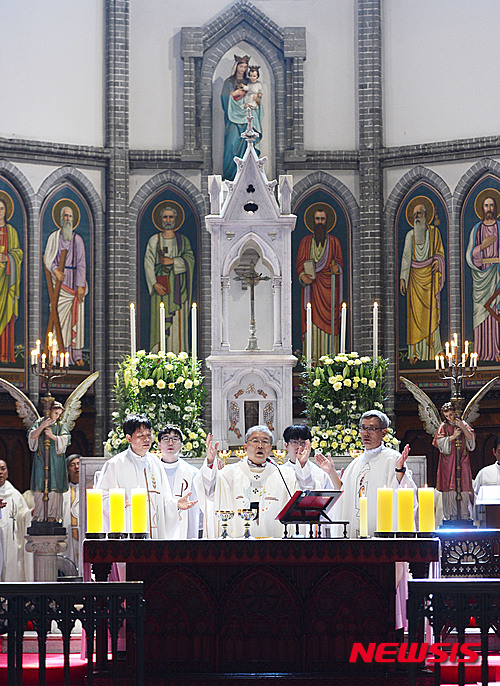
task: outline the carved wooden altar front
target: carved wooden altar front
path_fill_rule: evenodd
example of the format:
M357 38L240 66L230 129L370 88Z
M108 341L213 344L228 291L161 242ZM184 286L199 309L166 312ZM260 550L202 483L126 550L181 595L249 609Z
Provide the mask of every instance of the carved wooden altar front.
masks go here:
M395 562L399 560L422 563L439 560L439 542L434 539L309 540L113 541L85 540L84 560L92 563L98 580L106 578L112 561L127 562L127 580L144 580L146 602L144 669L157 684L192 683L221 683L231 675L240 674L257 682L266 675L303 675L306 683L359 683L360 670L366 673L366 684L376 684L384 675L377 672L377 665L348 664L353 642L394 641Z

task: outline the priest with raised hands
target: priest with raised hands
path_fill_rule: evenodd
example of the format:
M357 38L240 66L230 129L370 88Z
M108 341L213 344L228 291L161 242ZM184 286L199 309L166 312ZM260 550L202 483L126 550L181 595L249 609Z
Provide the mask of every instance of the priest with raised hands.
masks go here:
M98 479L97 488L103 489L104 514L109 513L109 490L113 488L125 488L126 528L130 532L131 489L136 488L143 488L147 490L148 508L148 531L152 539L180 539L179 520L179 513L195 506L197 502L189 500L190 492L179 498L171 495L171 491L165 471L158 457L149 452L152 442L152 427L148 418L140 415L128 415L123 424L123 431L129 444L128 449L109 459L105 464Z
M207 454L196 481L198 495L205 501L213 502L214 517L220 511L229 511L235 513L228 526L228 534L235 539L244 535L244 522L238 514L239 510L253 508L256 512L256 517L251 523L250 532L253 537L260 538L271 537L282 538L285 527L275 518L297 489L303 490L302 485L304 478L303 469L308 456L304 455L299 460L295 471L281 469L270 457L273 441L273 434L266 425L256 425L246 432L244 448L247 456L236 463L230 464L221 469L216 457L217 453L218 443L212 444L213 438L210 433L207 437ZM214 525L214 535L218 535L219 527Z
M390 421L386 414L377 410L369 410L363 414L360 420L359 430L365 451L347 466L342 476L342 495L334 507L333 514L335 519L349 521L349 537L354 538L359 537L360 521L360 496L367 496L368 518L368 536L372 536L376 530L377 514L377 488L390 487L395 491L402 487L413 488L416 495L417 487L405 464L411 448L407 444L402 453L383 445L383 438L386 434ZM393 502L393 518L397 522L397 497L394 493Z
M307 489L324 490L340 490L341 482L335 469L334 463L330 455L325 456L317 451L315 455L315 463L310 460L312 435L309 426L297 424L286 427L282 435L288 455L288 461L283 465L284 469L289 469L295 472L298 464L302 464L301 477L303 490Z

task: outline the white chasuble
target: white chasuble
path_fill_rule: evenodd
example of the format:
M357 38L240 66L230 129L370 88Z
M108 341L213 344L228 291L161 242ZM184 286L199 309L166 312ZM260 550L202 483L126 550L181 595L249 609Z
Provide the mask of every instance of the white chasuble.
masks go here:
M166 474L168 487L170 496L175 499L185 496L191 492L190 501L195 501L198 499L196 489L193 483L194 478L198 472L197 468L182 458L178 458L177 462L171 463L161 462ZM198 504L185 511L178 511L180 539L197 539L199 530L200 520L200 508Z
M148 504L147 510L148 522L148 532L153 539L179 539L179 518L177 506L177 498L172 497L167 477L160 460L149 452L143 457L139 456L130 448L112 457L104 465L98 480L97 487L103 490L103 503L105 526L109 526L109 488L125 488L126 506L125 510L126 522L126 530L131 532L131 490L135 488L143 488L147 490Z
M354 459L346 468L342 477L342 495L332 509L330 517L336 520L344 520L349 522L348 533L350 538L359 537L359 496L367 496L368 518L368 536L372 536L376 530L377 510L377 489L384 487L393 488L393 521L397 527L397 489L405 487L412 488L416 491L417 488L411 477L411 473L408 469L399 483L397 480L395 470L396 462L400 455L397 451L384 447L366 451L360 456Z
M211 469L205 463L200 471L205 485L205 491L209 498L213 495L214 516L218 510L227 510L235 513L233 518L229 523L228 532L231 537L242 537L244 533L244 522L238 515L238 510L250 508L250 503L258 503L259 507L258 519L251 522L250 531L251 535L257 538L271 537L282 538L285 527L275 518L296 490L296 477L290 470L280 470L274 463L266 463L265 468L251 467L246 459L226 466L221 470ZM216 520L214 528L216 536L221 533L220 523Z
M0 496L7 504L1 511L0 527L1 547L3 551L3 568L1 572L1 581L33 581L34 575L34 554L25 550L25 537L27 528L31 523L31 513L22 495L10 482L6 481L0 489Z

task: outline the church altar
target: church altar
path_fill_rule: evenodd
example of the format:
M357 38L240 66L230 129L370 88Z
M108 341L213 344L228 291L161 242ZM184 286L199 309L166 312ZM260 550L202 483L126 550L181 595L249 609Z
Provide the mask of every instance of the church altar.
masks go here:
M377 675L377 667L387 670L391 665L348 664L353 642L394 641L395 561L425 563L439 560L439 541L435 539L375 539L199 540L175 541L145 540L84 540L84 560L91 563L97 580L106 580L112 562L126 562L126 580L144 580L146 608L144 660L146 681L154 676L155 684L193 683L221 683L225 676L239 674L256 683L265 675L301 674L312 683L317 679L326 684L335 683L340 675L355 684L361 673Z

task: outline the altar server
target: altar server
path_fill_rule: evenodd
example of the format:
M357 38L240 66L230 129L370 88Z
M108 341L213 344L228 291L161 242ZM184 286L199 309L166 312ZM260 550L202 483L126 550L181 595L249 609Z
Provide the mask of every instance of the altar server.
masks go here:
M105 519L109 511L109 488L125 488L126 510L126 529L130 531L130 514L131 492L132 488L146 488L148 501L148 530L151 538L160 539L176 539L180 538L179 523L179 511L187 510L195 506L195 502L189 500L190 492L179 498L171 497L168 481L161 461L149 451L152 443L152 428L148 417L137 415L130 415L124 420L123 431L129 444L128 449L109 459L104 465L96 487L104 491L103 495Z
M183 445L183 436L180 428L174 425L167 425L158 432L158 442L161 452L161 461L166 474L169 488L169 496L179 498L190 492L193 500L197 499L196 490L193 484L193 480L199 470L180 456ZM193 539L199 537L200 523L200 506L197 504L185 512L179 511L179 527L181 539Z
M250 528L251 535L255 537L282 537L284 528L276 517L297 489L303 490L300 484L303 480L303 467L308 457L304 455L299 457L295 473L290 470L283 470L270 457L273 440L273 434L266 425L257 425L247 430L244 447L248 456L242 460L219 469L215 466L218 443L212 444L212 434L207 436L207 456L198 476L195 480L198 494L205 502L212 500L215 514L219 511L229 511L235 513L228 526L228 534L233 537L241 537L244 533L244 522L238 515L239 510L250 508L252 503L256 503L258 513ZM215 535L221 529L215 526Z
M78 454L71 454L66 459L68 475L68 491L63 494L63 525L66 529L67 535L67 548L63 554L70 559L75 564L76 570L76 574L80 574L80 548L81 546L79 538L79 460L81 456Z
M332 459L320 453L316 453L315 458L316 464L310 460L312 435L309 427L304 425L295 424L287 427L284 431L283 437L288 455L288 460L283 466L284 469L290 469L295 472L297 463L297 459L300 455L304 465L302 469L303 479L306 488L320 490L339 490L341 486L341 482L338 476Z
M33 581L34 576L34 562L33 553L25 551L25 537L27 528L31 522L31 513L22 495L8 480L8 468L5 460L0 460L0 505L1 509L0 529L1 547L3 551L3 566L0 577L1 581Z

